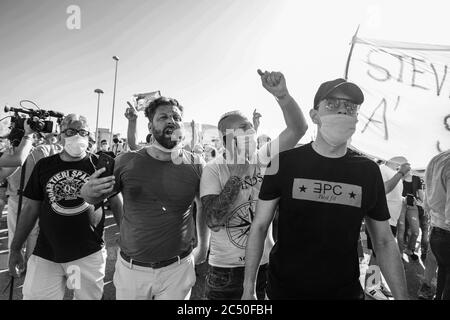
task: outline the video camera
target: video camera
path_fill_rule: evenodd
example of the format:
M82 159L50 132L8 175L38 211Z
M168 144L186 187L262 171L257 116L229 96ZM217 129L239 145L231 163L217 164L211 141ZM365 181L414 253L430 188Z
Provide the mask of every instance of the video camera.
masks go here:
M14 145L18 145L24 134L24 125L26 120L27 123L33 131L40 133L53 133L53 121L47 119L51 117L56 118L59 125L65 115L62 113L48 110L39 109L37 110L21 108L14 108L7 105L4 109L4 112L14 112L14 116L11 116L11 131L9 135L9 139ZM19 113L21 113L29 115L29 118L20 117Z

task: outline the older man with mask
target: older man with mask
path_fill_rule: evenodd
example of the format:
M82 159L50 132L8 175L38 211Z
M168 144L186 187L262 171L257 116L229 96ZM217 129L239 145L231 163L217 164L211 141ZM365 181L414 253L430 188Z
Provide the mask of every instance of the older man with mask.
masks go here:
M62 152L39 160L34 168L24 192L25 204L12 242L9 264L10 273L14 276L19 276L23 266L23 257L20 251L25 240L39 217L39 233L37 243L32 256L28 260L27 271L23 289L23 297L27 300L35 300L60 299L64 297L66 281L69 287L74 290L74 299L101 299L103 292L103 280L105 275L106 255L103 238L104 216L102 211L84 201L80 196L81 186L88 181L89 177L95 170L96 158L87 154L89 130L86 117L74 114L70 114L64 118L61 124L61 143L64 147Z
M144 112L149 121L148 126L153 135L150 145L136 152L125 153L117 158L113 177L98 178L99 171L83 188L82 194L89 203L95 203L110 195L112 211L123 211L120 228L120 253L117 260L114 278L117 299L156 300L189 299L192 288L196 280L194 263L201 263L206 259L207 248L206 243L207 227L197 224L198 245L193 252L196 241L194 222L191 207L194 199L197 203L197 217L201 217L202 212L198 197L201 173L204 162L199 157L184 150L181 144L183 139L182 124L183 107L174 99L162 97L151 102ZM111 192L121 192L111 197Z
M264 88L272 94L280 106L287 126L274 141L257 151L256 131L249 119L237 111L227 113L220 118L218 125L226 150L225 157L220 155L206 166L202 177L200 192L207 223L212 232L207 280L206 295L207 299L240 299L243 291L244 267L246 257L245 250L248 234L254 215L257 198L266 166L277 153L294 147L307 130L307 124L299 106L288 92L284 75L278 72L263 72L258 70ZM265 273L272 239L268 237L266 250L260 266L257 286L258 298L263 299L265 295L266 279Z
M311 119L318 127L316 140L304 146L281 153L275 161L279 161L279 170L273 175L265 175L246 249L246 266L243 299L256 299L255 289L257 269L264 249L264 240L277 205L279 210L278 240L270 255L267 296L271 299L363 299L364 295L359 280L360 275L357 246L360 228L364 217L373 243L380 267L396 299L407 299L406 280L398 248L389 226L389 215L381 173L376 163L348 149L347 144L355 130L358 119L358 110L364 99L363 94L359 87L342 79L322 83L315 97L313 108L310 112Z

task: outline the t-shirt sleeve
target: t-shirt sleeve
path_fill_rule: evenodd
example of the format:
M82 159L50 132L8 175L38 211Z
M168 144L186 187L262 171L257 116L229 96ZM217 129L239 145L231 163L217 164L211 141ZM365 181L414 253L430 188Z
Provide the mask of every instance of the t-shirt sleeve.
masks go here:
M218 164L212 163L207 165L203 168L203 172L201 177L200 186L200 196L201 198L207 195L218 195L221 193L222 189L220 182L219 171Z
M389 220L390 216L386 198L384 184L380 170L377 164L374 163L373 174L375 177L374 189L372 189L372 194L365 195L366 197L373 199L372 205L367 212L367 216L372 219L379 221Z
M38 201L43 201L45 196L44 189L42 185L41 187L40 174L40 170L42 162L43 161L37 161L39 162L35 165L24 190L24 196L30 199Z
M264 177L259 195L259 199L268 201L269 200L273 200L280 197L281 195L281 185L280 180L281 180L279 167L277 171L274 173L268 174L266 173ZM273 165L273 160L268 166L270 169Z

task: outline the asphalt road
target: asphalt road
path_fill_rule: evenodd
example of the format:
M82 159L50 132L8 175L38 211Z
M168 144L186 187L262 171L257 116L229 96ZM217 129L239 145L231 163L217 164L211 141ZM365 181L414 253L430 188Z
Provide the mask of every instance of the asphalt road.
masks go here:
M106 268L106 272L104 292L104 300L115 300L115 289L112 282L116 257L117 247L116 243L118 236L118 229L110 212L107 212L105 231L106 244L108 255ZM0 300L7 300L9 297L9 289L5 290L10 280L8 273L7 266L8 253L7 246L7 241L6 210L0 220ZM417 299L417 293L420 283L420 279L424 269L423 265L421 261L413 262L409 261L405 257L404 264L407 278L409 294L411 299ZM205 275L207 268L207 264L203 264L196 267L197 279L191 295L191 300L198 300L203 299L203 295L205 284ZM13 300L18 300L22 299L22 286L24 278L23 277L14 282ZM366 254L360 265L361 276L363 280L368 261L367 249L364 250ZM72 299L72 293L68 288L64 299Z

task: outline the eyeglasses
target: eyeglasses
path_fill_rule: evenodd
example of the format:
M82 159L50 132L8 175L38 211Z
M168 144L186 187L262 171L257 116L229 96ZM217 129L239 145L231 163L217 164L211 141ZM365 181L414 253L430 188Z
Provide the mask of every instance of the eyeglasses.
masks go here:
M74 135L78 134L82 137L85 137L89 135L90 133L89 131L82 129L78 129L80 130L70 128L63 131L61 132L63 133L67 136L69 137L76 136Z
M345 108L349 114L353 115L357 114L361 106L349 100L345 99L331 98L329 98L325 100L327 100L326 109L330 111L336 111L343 107L345 107Z

